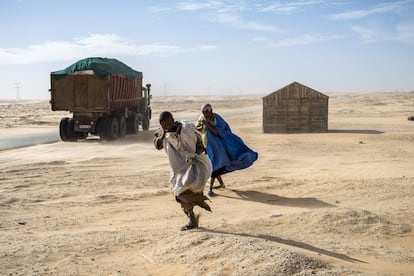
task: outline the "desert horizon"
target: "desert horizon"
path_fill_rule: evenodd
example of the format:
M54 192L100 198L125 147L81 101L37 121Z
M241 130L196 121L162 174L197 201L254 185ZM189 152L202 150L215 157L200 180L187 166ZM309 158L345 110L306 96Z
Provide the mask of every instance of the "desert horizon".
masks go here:
M110 142L93 137L75 142L56 142L0 151L0 261L1 273L7 275L297 275L413 275L414 269L414 123L406 118L414 114L414 92L368 92L364 93L329 93L329 112L328 133L263 134L262 126L262 95L184 96L154 96L152 102L153 118L158 118L161 111L170 110L176 118L198 118L202 102L211 102L214 112L221 114L234 131L250 147L259 153L259 158L252 167L224 175L225 189L216 189L217 196L210 198L211 213L195 208L201 215L199 228L181 233L180 228L187 220L168 189L169 165L164 151L157 151L152 144L152 134L157 125L151 125L151 130ZM60 119L70 113L51 111L49 100L23 100L18 102L0 100L0 136L18 135L58 129Z

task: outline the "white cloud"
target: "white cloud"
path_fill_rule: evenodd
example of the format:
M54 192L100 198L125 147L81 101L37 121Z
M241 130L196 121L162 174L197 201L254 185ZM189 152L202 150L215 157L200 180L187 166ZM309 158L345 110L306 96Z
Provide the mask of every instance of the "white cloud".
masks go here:
M325 34L308 34L302 36L291 38L282 39L282 40L275 42L270 42L269 41L268 46L273 47L286 47L300 45L306 45L319 43L337 39L338 37L337 35Z
M158 56L167 56L191 52L211 51L217 49L217 45L203 45L190 48L184 48L179 46L163 44L159 43L142 45L137 45L114 34L91 34L87 36L78 38L71 41L48 41L41 44L32 45L25 48L0 48L0 65L19 64L27 64L43 62L66 61L68 60L79 59L90 56L107 56L124 55L145 57Z
M400 23L397 27L397 35L395 39L401 42L414 45L414 23L412 22L408 23Z
M361 10L357 10L346 12L334 14L330 16L332 19L339 20L350 20L359 19L372 15L388 13L393 12L398 12L402 9L405 4L411 2L409 1L395 1L397 2L393 2L383 3L379 4L370 9Z
M269 39L267 37L259 36L258 37L254 37L253 40L255 42L263 42L261 43L265 42L269 42Z
M414 45L414 22L407 22L405 23L400 23L394 28L387 31L382 28L370 28L359 26L352 26L351 29L356 33L357 33L360 38L363 42L371 43L373 42L386 41L402 43Z
M177 9L181 11L205 11L204 15L201 16L206 20L215 23L227 26L232 28L248 30L261 31L279 31L278 28L271 25L261 23L253 21L245 21L239 13L243 11L250 8L245 7L242 3L232 4L226 3L226 2L210 0L211 1L197 2L192 1L182 2L178 3Z
M379 40L380 39L384 39L384 37L381 38L382 35L376 30L362 27L360 26L352 26L351 29L359 35L360 39L364 42L375 42Z
M206 9L211 9L217 7L217 5L220 5L220 3L214 2L196 2L190 1L192 2L182 2L178 3L177 8L180 10L185 10L192 11Z
M220 13L215 16L215 17L209 19L212 21L221 24L229 26L234 28L250 30L263 31L270 31L268 32L280 31L279 29L271 25L263 24L257 22L251 21L245 21L240 17L237 15L225 13Z
M155 6L151 6L147 8L150 12L156 13L160 13L167 12L171 11L171 9L167 7Z
M307 0L305 1L295 1L287 3L276 3L261 7L261 8L258 9L262 12L271 12L279 14L289 15L305 6L307 6L319 4L323 2L322 0Z

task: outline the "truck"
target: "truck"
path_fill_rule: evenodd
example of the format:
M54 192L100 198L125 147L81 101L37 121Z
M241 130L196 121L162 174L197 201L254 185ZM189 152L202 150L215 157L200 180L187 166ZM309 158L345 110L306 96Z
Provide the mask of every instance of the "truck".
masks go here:
M78 61L63 70L51 72L50 104L53 111L69 111L73 116L62 118L59 125L59 133L62 141L74 141L87 138L89 134L99 136L101 140L113 140L123 137L127 134L137 134L140 126L144 131L149 131L151 115L151 108L150 101L152 97L150 93L151 84L142 85L143 73L135 70L118 60L113 58L89 57Z

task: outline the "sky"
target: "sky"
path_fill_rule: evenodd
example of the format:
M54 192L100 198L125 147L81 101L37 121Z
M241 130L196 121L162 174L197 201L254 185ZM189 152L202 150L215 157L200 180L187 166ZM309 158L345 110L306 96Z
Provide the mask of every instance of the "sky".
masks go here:
M50 99L50 73L67 67L81 59L89 57L116 58L134 69L143 73L143 83L151 83L153 96L196 95L266 95L296 81L323 93L414 91L414 0L389 1L353 0L232 1L218 0L195 1L83 0L59 1L55 0L0 0L0 99Z

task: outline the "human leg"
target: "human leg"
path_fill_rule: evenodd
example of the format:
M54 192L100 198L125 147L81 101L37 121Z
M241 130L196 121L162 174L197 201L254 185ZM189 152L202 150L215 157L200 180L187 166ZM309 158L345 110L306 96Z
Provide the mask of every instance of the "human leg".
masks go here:
M183 211L189 219L188 223L182 227L181 228L182 231L193 229L198 227L198 222L196 219L196 217L193 211L193 205L191 204L181 203L181 206Z
M230 171L227 171L225 167L220 168L212 172L211 179L210 187L210 191L211 191L212 191L215 180L216 179L219 181L220 185L221 186L215 188L225 188L225 185L223 180L221 176L222 175L227 173ZM210 192L209 191L209 196L210 194Z
M225 188L225 185L220 175L218 175L217 178L220 184L221 185L217 188Z
M209 196L215 196L215 193L213 192L213 188L215 180L215 177L212 176L210 179L210 185L208 193Z
M189 220L188 224L187 224L180 229L183 231L198 228L198 223L199 215L194 214L193 210L194 206L198 206L206 210L211 212L211 209L209 205L204 201L209 199L201 193L195 193L189 190L188 190L176 197L177 203L178 201L181 205L182 209L186 215L189 219Z
M180 229L183 231L189 230L193 229L198 228L198 222L196 216L192 210L191 212L186 215L189 217L189 222Z

